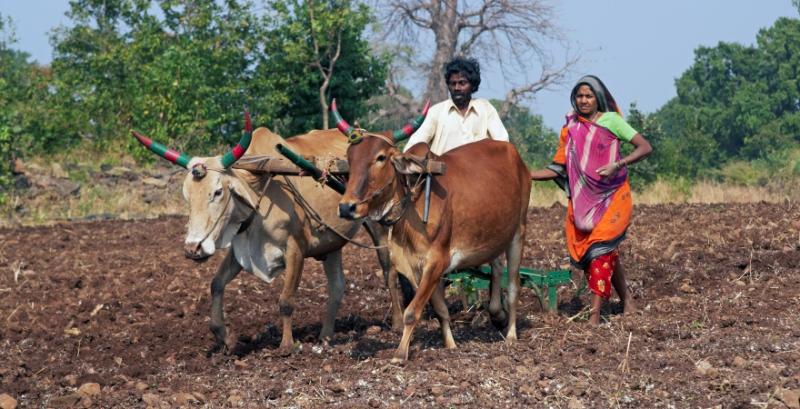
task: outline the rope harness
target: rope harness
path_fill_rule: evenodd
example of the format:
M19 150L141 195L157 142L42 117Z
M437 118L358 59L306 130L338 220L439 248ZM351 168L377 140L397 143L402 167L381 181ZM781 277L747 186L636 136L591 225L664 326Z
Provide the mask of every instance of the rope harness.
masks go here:
M242 223L237 231L237 234L241 233L247 229L252 222L256 213L258 212L261 200L272 180L271 174L264 186L261 190L256 203L255 207L251 207L251 212L248 216ZM208 230L199 243L203 242L210 236L225 214L223 211L216 219L209 230ZM228 196L224 206L226 210L234 194L229 189L228 190ZM203 166L202 167L204 171L214 171L222 174L225 170L210 168ZM193 172L195 178L200 179L205 176L205 173L199 176Z
M303 210L310 219L317 223L317 229L322 231L322 228L329 230L341 238L359 247L367 249L377 250L386 248L388 246L375 246L362 243L346 236L325 222L319 214L307 201L291 181L284 175L283 178L285 182L296 202Z

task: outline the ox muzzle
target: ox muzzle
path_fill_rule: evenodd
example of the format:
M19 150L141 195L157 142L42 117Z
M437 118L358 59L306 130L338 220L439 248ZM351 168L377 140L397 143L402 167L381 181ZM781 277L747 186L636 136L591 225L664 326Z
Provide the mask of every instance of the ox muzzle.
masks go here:
M357 206L356 202L347 202L341 201L338 206L338 213L339 217L344 218L342 219L352 220L356 219L355 214Z

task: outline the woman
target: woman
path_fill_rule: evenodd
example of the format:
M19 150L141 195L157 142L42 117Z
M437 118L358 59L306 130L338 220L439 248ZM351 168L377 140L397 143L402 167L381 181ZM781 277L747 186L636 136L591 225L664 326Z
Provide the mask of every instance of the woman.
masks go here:
M632 212L632 200L626 167L644 158L651 153L652 149L648 141L624 120L613 97L599 78L589 75L580 79L571 92L571 102L574 110L569 113L561 132L559 146L552 163L544 169L531 171L532 180L554 180L566 191L569 200L565 225L567 244L572 264L584 270L593 296L590 322L595 325L600 323L600 309L602 302L610 297L612 284L624 305L624 312L628 314L634 310L632 298L627 290L624 270L619 259L618 246L625 236ZM620 141L632 143L636 149L624 158L620 156Z

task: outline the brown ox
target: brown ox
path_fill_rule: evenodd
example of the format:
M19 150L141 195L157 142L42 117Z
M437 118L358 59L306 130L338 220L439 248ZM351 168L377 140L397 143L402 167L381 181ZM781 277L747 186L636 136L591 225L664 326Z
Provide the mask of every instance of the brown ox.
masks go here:
M402 338L393 358L395 362L407 360L412 333L429 299L440 320L445 347L454 348L441 276L456 269L477 266L490 262L504 252L508 261L509 281L507 298L509 311L504 311L500 289L501 269L493 269L489 311L495 324L506 325L506 343L513 343L516 339L516 312L519 287L519 274L530 188L530 173L512 144L488 139L462 146L437 157L429 153L427 144L416 144L405 155L394 146L393 140L384 136L367 134L350 146L347 151L350 173L346 191L339 204L339 216L349 219L369 218L391 226L389 241L392 268L404 273L416 288L416 294L403 313L404 326ZM430 217L426 225L422 220L424 200L420 199L420 180L425 158L434 158L447 164L445 174L435 177L431 185Z
M142 143L159 155L190 170L184 181L183 192L190 208L185 247L186 256L193 259L203 259L213 254L217 248L231 248L220 265L211 284L211 329L219 346L233 346L236 337L226 333L222 303L225 286L243 269L269 283L285 269L284 285L279 298L279 311L283 326L279 353L289 354L293 346L291 317L296 304L295 295L300 281L304 259L310 256L322 260L328 283L327 311L322 325L320 339L330 338L333 333L335 316L344 293L344 280L341 263L341 248L348 242L330 229L334 229L350 239L363 223L341 220L336 214L339 194L308 177L258 176L230 166L246 151L250 155L280 156L275 147L279 142L299 154L320 157L344 157L348 142L337 130L315 131L286 140L264 128L259 128L252 135L252 144L248 133L233 151L223 156L190 158L156 143L141 135L134 134ZM370 222L367 227L376 245L385 234L380 226ZM388 253L385 248L378 252L385 276L388 269ZM312 219L308 207L317 212L328 227L322 227Z

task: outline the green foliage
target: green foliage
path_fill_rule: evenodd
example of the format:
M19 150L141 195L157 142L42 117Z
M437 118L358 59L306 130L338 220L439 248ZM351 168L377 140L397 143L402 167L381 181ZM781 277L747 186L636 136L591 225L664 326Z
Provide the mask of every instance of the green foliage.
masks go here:
M542 117L531 113L529 109L516 105L512 105L503 121L504 125L509 133L510 141L515 145L523 160L530 168L541 168L550 163L558 145L558 134L544 125ZM498 100L491 100L492 104L498 109L503 102Z
M726 175L736 181L752 180L752 175L742 175L742 164L733 165L727 172L715 172L729 161L753 161L775 156L778 152L794 149L800 141L800 20L781 18L771 27L760 31L757 37L757 45L748 47L732 43L720 43L714 47L700 47L695 52L695 62L676 82L677 96L654 114L645 118L655 123L660 131L653 134L642 132L647 137L655 136L653 161L659 174L693 178Z
M184 150L198 151L237 139L242 127L241 110L249 101L248 83L252 75L249 68L255 60L255 50L262 36L250 3L232 0L221 3L211 0L162 0L157 2L164 16L163 20L150 13L154 2L148 0L73 0L68 15L76 25L59 31L54 35L55 53L53 64L54 106L58 107L67 128L58 141L67 148L88 139L95 147L113 145L136 146L128 131L135 127Z
M363 33L373 18L368 7L350 0L334 0L308 1L292 0L288 1L271 1L272 14L268 21L269 29L266 35L264 54L256 71L255 82L270 93L263 108L269 111L279 124L278 131L286 136L326 127L322 122L321 103L319 94L324 78L315 62L329 73L331 59L338 56L333 67L333 76L327 87L326 102L337 97L341 114L352 121L366 117L368 99L380 93L386 77L388 56L373 56Z
M12 20L0 14L0 203L4 200L3 191L10 186L12 181L11 174L12 159L19 155L19 150L24 148L21 134L25 123L31 121L31 117L26 119L25 114L28 110L26 107L32 95L31 91L33 86L31 78L36 68L27 61L29 55L9 48L16 42Z
M275 1L269 3L271 14L267 16L249 0L71 0L68 15L70 23L55 30L51 38L55 55L51 67L40 67L27 61L28 55L7 48L14 35L6 35L8 23L0 17L0 105L4 134L23 152L51 154L67 150L97 153L112 151L134 152L138 158L154 159L129 134L133 128L188 154L212 154L239 139L243 125L242 108L248 107L258 124L275 125L276 118L286 124L284 130L290 134L321 127L318 91L324 78L312 64L311 32L322 49L330 49L331 33L341 34L342 46L328 92L346 101L343 111L355 117L366 112L366 99L380 91L385 76L386 58L373 56L362 34L371 19L368 7L348 1L297 1L290 3ZM313 26L307 12L313 10Z

